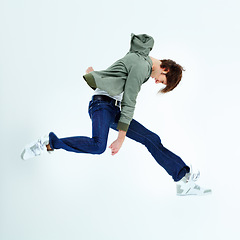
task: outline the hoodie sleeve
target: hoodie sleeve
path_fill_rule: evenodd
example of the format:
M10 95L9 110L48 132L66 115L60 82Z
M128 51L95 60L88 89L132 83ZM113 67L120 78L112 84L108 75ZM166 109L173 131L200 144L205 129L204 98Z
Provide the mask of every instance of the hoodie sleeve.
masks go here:
M137 96L141 88L141 86L145 80L146 76L146 71L145 66L140 65L142 66L134 65L131 69L128 75L124 89L123 100L122 98L121 109L121 115L118 124L117 129L120 130L127 131L130 123L133 117L134 112L136 103Z

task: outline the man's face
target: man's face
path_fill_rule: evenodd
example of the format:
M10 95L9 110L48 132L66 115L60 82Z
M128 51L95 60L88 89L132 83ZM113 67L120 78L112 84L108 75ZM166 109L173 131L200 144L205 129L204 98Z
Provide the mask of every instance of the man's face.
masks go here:
M167 85L167 80L166 75L168 71L164 71L166 70L160 67L161 63L160 61L159 67L158 65L155 69L153 69L151 76L151 77L155 79L155 83L157 84L161 83L165 85Z

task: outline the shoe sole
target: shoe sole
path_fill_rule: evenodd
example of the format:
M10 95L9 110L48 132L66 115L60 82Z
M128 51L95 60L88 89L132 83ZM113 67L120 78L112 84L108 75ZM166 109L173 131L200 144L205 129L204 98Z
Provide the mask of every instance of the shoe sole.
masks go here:
M208 192L200 194L175 194L178 196L202 196L211 195L212 193L212 191L211 191L209 192Z
M24 155L26 151L25 148L21 154L21 159L24 161L31 159L38 156L42 155L42 153L39 155L33 156L28 158L24 158ZM51 151L47 151L47 153L52 154L54 153L54 150L49 150Z

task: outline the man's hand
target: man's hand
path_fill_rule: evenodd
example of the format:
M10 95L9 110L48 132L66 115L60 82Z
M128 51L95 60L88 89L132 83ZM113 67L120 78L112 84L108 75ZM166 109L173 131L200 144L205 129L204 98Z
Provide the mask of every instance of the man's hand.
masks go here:
M121 130L119 130L119 134L117 140L116 140L108 147L111 149L112 153L112 155L115 155L120 149L124 141L126 134L126 132Z
M110 154L114 155L119 151L121 147L123 142L117 139L118 140L116 140L108 147L110 148L112 153Z
M88 67L86 71L87 74L95 70L91 67Z

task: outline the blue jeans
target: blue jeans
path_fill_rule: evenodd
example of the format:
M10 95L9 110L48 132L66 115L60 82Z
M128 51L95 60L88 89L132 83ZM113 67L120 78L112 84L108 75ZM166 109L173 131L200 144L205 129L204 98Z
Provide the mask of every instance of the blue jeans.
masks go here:
M91 100L89 104L89 108L88 112L92 121L92 138L83 136L79 136L63 138L59 138L52 132L50 132L49 137L50 145L52 149L65 149L63 150L79 153L102 154L106 149L109 130L111 128L118 131L117 128L117 124L120 117L120 108L111 103L101 100ZM190 171L190 168L183 162L181 158L173 153L167 149L162 145L160 137L146 128L134 119L130 123L126 136L144 145L158 163L160 165L166 170L169 175L171 175L174 181L179 181L184 175Z

